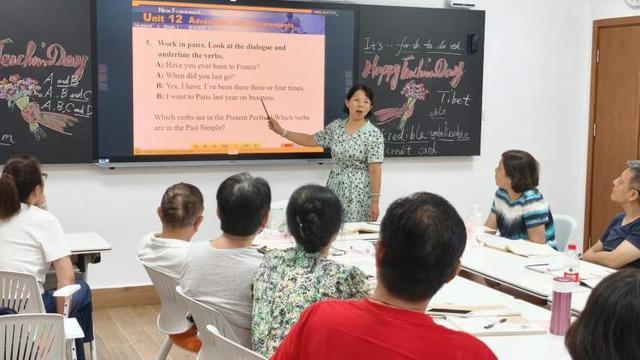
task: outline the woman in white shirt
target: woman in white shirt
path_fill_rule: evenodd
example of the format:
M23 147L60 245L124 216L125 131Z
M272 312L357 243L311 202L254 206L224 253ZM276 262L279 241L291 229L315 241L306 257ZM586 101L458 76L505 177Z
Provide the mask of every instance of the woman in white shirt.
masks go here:
M43 285L46 273L52 263L57 277L57 288L76 283L68 244L59 221L50 213L44 209L46 202L44 191L44 180L48 174L42 172L38 160L29 155L18 155L10 158L5 165L0 176L0 249L0 270L27 273L36 277L47 312L63 312L63 300L53 298L53 290L44 291ZM85 359L82 344L93 340L91 293L87 284L82 281L77 281L82 288L72 296L70 316L77 319L84 331L86 338L77 340L76 347L78 359Z

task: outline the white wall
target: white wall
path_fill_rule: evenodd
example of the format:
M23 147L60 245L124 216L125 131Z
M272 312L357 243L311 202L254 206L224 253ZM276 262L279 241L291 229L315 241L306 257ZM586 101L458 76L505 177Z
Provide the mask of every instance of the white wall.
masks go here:
M636 16L640 16L640 8L632 8L628 6L624 0L590 0L591 10L591 18L595 20L600 19L619 17Z
M425 159L387 159L384 165L382 209L393 199L417 191L426 190L444 195L456 206L463 216L467 216L473 204L480 204L485 214L489 210L494 190L493 170L502 152L513 147L530 151L542 164L540 189L551 205L553 212L571 215L579 221L578 239L582 239L588 112L588 86L590 34L590 3L578 0L542 0L534 1L512 0L478 0L478 8L486 11L484 102L481 156ZM67 232L96 231L113 245L114 250L104 255L102 263L90 268L89 282L95 288L149 283L143 269L135 260L137 243L142 235L160 227L154 211L166 186L179 181L191 182L199 186L206 196L206 220L196 240L204 240L216 236L219 223L214 215L216 186L228 175L241 171L249 171L268 180L271 184L275 200L284 199L299 185L310 182L324 183L329 167L317 165L277 165L174 167L106 170L90 165L72 166L46 166L50 175L47 187L50 209L61 221ZM443 1L404 0L392 1L394 5L442 7ZM371 0L373 4L388 4L392 2Z

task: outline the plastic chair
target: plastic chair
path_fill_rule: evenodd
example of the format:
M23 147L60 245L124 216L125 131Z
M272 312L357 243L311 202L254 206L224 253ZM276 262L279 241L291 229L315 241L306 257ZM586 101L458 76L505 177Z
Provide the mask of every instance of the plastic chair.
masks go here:
M554 215L553 217L556 230L556 240L557 250L563 252L570 240L577 226L576 220L570 216L566 215Z
M10 308L20 314L45 314L46 312L42 298L38 288L36 278L32 275L24 273L4 271L0 271L0 306ZM80 285L75 284L68 285L54 292L54 297L64 297L63 323L64 329L67 329L65 338L69 341L69 352L72 359L76 359L75 343L74 339L85 337L76 319L68 319L68 314L71 298L74 293L80 289ZM90 343L93 360L97 359L95 347L95 340ZM65 330L61 333L65 335Z
M219 359L214 355L216 354L214 337L209 332L205 330L207 325L213 324L218 329L223 336L237 343L241 343L233 329L221 312L215 309L201 303L184 294L181 287L179 285L176 289L177 293L181 295L198 329L198 338L202 341L202 346L197 357L198 360L213 359ZM220 359L227 359L223 357Z
M206 326L214 341L214 351L215 359L236 360L266 360L267 358L238 344L222 336L216 327L210 324Z
M23 360L30 359L55 360L66 359L64 328L64 317L59 314L19 314L15 315L10 315L0 316L0 357L4 360Z
M144 264L143 265L152 282L161 302L161 306L160 313L157 320L157 326L160 331L167 335L159 353L156 357L157 360L166 360L173 343L169 335L180 334L190 329L193 325L187 318L188 308L176 291L177 283L172 277L148 265Z

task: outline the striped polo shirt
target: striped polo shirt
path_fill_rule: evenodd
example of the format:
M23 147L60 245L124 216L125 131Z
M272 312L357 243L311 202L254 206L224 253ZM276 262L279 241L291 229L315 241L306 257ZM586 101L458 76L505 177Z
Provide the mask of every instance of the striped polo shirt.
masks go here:
M523 239L528 240L528 229L541 225L545 225L545 233L546 243L555 249L556 248L555 237L555 230L553 218L548 204L540 193L536 188L531 189L524 192L515 200L511 200L505 190L499 188L496 192L491 211L496 215L497 222L497 226L501 236L510 239Z

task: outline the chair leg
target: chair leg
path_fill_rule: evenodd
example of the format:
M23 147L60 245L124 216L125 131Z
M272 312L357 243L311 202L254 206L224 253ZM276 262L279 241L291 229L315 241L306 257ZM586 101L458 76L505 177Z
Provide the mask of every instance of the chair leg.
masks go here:
M97 360L97 355L96 344L95 340L94 340L89 343L91 355L91 359L93 360Z
M162 346L159 354L157 355L156 360L166 360L166 359L173 344L172 339L168 336L167 336Z

